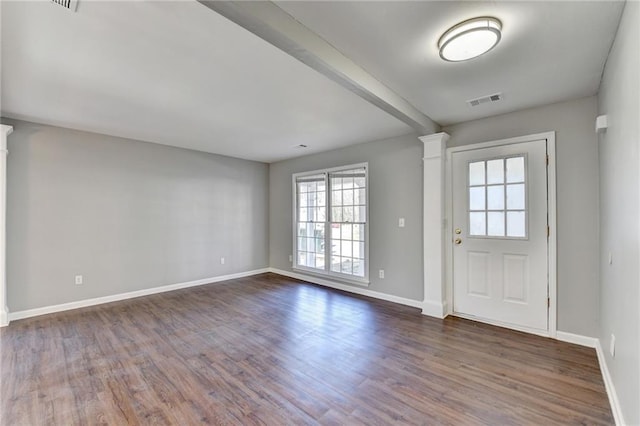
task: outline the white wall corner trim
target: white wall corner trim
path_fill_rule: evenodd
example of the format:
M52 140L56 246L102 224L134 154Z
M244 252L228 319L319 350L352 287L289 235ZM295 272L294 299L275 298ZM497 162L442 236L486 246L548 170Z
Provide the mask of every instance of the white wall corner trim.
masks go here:
M237 273L202 279L186 282L155 287L146 289L78 301L9 313L9 320L12 321L36 316L65 311L92 306L144 296L214 283L229 280L251 276L269 272L269 268L260 269Z
M0 127L0 327L8 326L10 320L7 304L6 262L6 177L7 179L6 167L8 150L7 139L8 135L12 133L14 127L2 124Z
M609 400L614 419L616 425L622 426L627 424L624 419L622 409L617 394L614 383L609 371L604 353L599 339L596 339L596 345L595 347L603 379Z
M423 308L423 302L416 300L405 298L384 293L378 292L357 286L349 285L309 275L302 274L274 268L269 268L269 272L288 277L331 288L348 292L404 305L417 308Z
M445 265L444 261L445 233L444 197L445 193L445 156L446 144L450 136L446 133L438 133L418 137L424 143L423 172L423 254L424 291L423 314L443 319L448 313L445 290Z

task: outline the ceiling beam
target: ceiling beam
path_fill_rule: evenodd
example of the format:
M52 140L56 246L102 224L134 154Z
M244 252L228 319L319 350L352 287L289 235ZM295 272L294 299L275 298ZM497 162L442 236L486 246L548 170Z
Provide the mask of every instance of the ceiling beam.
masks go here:
M412 127L420 134L430 134L439 131L439 125L334 47L270 1L233 1L197 0L202 4L232 21L302 62L351 91L363 99L371 103Z

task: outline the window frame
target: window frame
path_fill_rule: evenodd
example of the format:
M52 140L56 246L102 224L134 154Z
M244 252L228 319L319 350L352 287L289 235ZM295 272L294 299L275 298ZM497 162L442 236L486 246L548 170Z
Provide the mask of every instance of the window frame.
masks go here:
M329 277L349 283L366 286L370 283L369 272L369 225L370 219L369 184L369 171L368 162L364 162L342 166L295 173L292 174L292 244L293 251L292 264L293 270L323 277ZM360 277L331 270L331 228L332 218L331 214L332 202L331 197L330 174L337 172L351 170L361 168L365 168L365 196L366 200L365 207L364 238L364 276ZM325 249L325 264L323 270L298 264L298 237L297 233L298 221L298 204L297 179L318 174L323 174L325 181L325 206L326 210L325 219L325 235L324 239Z

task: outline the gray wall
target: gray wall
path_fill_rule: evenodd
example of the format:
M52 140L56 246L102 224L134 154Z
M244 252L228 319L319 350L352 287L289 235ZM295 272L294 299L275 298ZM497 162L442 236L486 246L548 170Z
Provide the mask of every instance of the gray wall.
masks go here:
M639 64L640 48L640 2L627 2L615 42L607 62L599 95L598 113L608 115L609 127L600 138L600 239L601 243L600 260L601 298L600 302L601 324L599 336L605 353L605 359L616 389L626 424L640 426L640 172L640 68ZM614 359L608 352L611 333L616 335L616 354ZM612 255L613 263L609 264L609 251Z
M270 266L291 272L291 263L288 258L292 251L292 173L302 172L363 162L369 162L370 220L370 290L415 300L423 301L422 225L422 161L423 145L414 134L396 138L368 143L270 164ZM398 228L399 217L405 217L405 228ZM378 269L385 269L385 279L378 279Z
M2 123L14 125L14 132L8 137L7 272L9 308L11 312L262 268L268 266L268 165L199 152L14 120L2 119ZM84 274L84 285L76 286L73 279L76 274ZM225 266L219 263L222 256L226 258Z
M598 239L598 165L597 139L594 129L597 105L595 96L572 101L545 106L464 123L448 127L443 130L450 134L449 147L520 136L548 131L556 131L557 192L558 311L558 330L594 337L598 336L599 325Z

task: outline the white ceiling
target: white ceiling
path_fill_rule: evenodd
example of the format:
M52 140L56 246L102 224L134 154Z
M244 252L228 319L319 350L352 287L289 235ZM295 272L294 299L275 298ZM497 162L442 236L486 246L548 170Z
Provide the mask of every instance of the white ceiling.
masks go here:
M307 27L325 39L383 82L436 122L445 125L590 95L597 93L603 68L622 13L624 2L558 1L476 1L358 2L287 1L276 3ZM503 22L502 41L488 54L466 62L450 63L440 59L436 45L439 38L448 28L463 20L479 16L495 16ZM504 93L504 101L471 108L465 101L498 92Z
M2 10L2 115L22 119L267 162L412 132L411 128L268 43L195 1L105 2L81 0L76 14L48 2L0 2ZM606 2L278 2L279 6L322 37L442 126L519 109L595 94L624 4ZM435 45L440 34L458 21L478 15L491 15L503 20L503 41L487 55L465 63L447 63L439 59ZM497 92L504 93L504 101L471 109L464 101ZM299 144L310 145L307 149L293 148Z
M27 120L267 162L378 139L410 133L411 128L240 27L196 2L100 2L80 0L76 14L47 1L2 2L2 115ZM295 148L298 144L308 144L308 149Z

